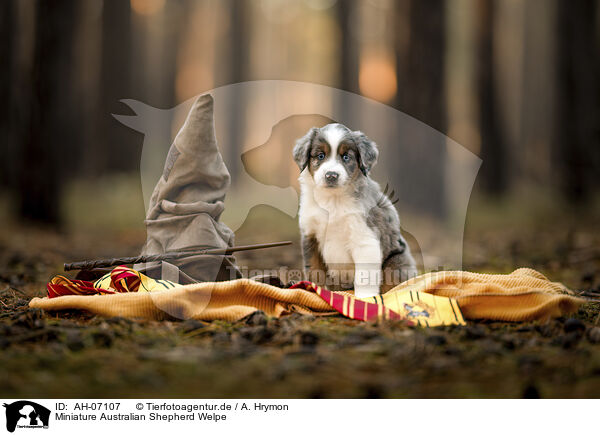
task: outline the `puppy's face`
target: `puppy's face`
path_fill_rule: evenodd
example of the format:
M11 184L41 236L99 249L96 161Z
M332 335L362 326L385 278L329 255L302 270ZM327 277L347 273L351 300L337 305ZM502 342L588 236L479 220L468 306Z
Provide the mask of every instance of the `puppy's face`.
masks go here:
M376 144L369 139L361 131L353 131L340 124L329 124L319 129L314 127L304 137L298 140L294 149L294 159L302 171L308 170L317 186L332 189L343 187L361 176L366 176L376 162L378 153Z

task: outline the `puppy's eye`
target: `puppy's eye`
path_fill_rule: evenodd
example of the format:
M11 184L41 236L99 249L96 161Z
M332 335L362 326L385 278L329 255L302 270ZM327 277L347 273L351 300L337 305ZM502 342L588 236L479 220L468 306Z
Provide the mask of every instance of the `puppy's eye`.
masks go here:
M323 160L325 158L325 154L322 152L320 152L317 156L317 157L319 160Z
M350 156L346 153L342 155L342 159L345 163L346 162L350 161Z

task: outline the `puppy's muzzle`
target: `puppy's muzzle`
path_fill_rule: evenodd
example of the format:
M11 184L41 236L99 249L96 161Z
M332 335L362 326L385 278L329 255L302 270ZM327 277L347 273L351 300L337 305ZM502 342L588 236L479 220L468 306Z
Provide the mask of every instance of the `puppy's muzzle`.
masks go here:
M325 173L325 180L327 184L327 186L331 186L332 187L337 185L339 177L338 173L333 171L329 171Z

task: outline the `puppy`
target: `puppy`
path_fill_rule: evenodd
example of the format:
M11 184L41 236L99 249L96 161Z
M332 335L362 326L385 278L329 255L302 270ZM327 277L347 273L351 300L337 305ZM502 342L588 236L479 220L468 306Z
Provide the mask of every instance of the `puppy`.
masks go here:
M401 235L399 216L391 201L381 190L378 184L368 176L378 157L377 145L360 131L352 131L343 125L335 123L319 128L313 128L294 145L293 156L301 171L299 179L301 188L299 219L305 270L308 279L331 290L343 290L354 289L357 297L375 296L416 275L416 266L407 243Z

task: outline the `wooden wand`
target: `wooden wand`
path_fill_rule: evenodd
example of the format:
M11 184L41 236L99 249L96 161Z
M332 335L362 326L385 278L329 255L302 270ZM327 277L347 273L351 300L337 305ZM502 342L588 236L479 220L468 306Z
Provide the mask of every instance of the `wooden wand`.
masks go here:
M178 259L198 255L227 255L234 252L277 247L293 244L290 240L278 242L249 245L237 246L225 248L207 248L196 250L174 251L161 254L143 255L132 257L126 257L83 261L64 264L64 271L84 269L85 270L122 265L144 263L158 261Z

